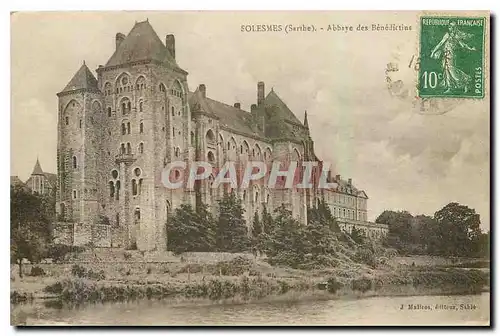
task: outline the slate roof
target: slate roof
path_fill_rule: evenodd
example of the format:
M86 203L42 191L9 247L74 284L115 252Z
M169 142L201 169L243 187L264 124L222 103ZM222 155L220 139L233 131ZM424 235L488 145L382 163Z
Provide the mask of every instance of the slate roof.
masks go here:
M115 66L131 62L139 61L152 60L167 64L175 68L180 69L175 60L156 33L148 21L141 22L136 22L134 26L112 55L106 64L106 67Z
M244 110L212 99L207 97L203 97L202 93L198 89L194 92L190 92L188 95L189 103L192 111L196 111L198 107L206 113L219 119L220 125L227 127L235 131L249 135L262 136L252 124L252 116L250 112Z
M98 81L94 76L84 62L83 64L66 86L61 92L66 92L81 89L85 89L98 90Z
M264 101L264 105L267 106L275 106L280 113L281 115L284 119L296 124L301 125L303 124L299 121L299 120L278 95L272 88L271 90L265 98Z
M367 194L362 190L360 190L354 186L354 184L349 185L349 182L345 180L341 179L340 180L336 180L334 181L338 184L337 191L338 191L346 193L357 196L357 197L368 198Z
M51 173L44 173L44 175L49 182L52 187L53 187L57 185L57 174Z
M200 110L214 118L218 118L221 125L226 127L232 130L246 135L271 138L276 139L282 138L293 139L302 139L306 133L294 129L294 125L303 127L303 125L278 95L274 90L271 90L264 100L261 106L257 107L260 111L265 111L266 117L266 126L265 133L258 129L251 113L242 109L203 96L202 92L198 89L194 92L189 92L188 97L189 104L192 111ZM282 121L289 121L292 125Z
M20 185L24 185L24 182L17 176L10 176L10 185L13 186Z
M35 164L34 168L31 175L44 175L44 173L39 162L38 157L37 160Z

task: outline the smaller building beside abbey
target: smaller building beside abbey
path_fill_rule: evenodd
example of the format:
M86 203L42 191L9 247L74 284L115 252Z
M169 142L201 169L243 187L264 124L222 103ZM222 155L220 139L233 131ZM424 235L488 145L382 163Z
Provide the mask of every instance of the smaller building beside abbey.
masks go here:
M210 188L211 179L204 180L198 188L167 189L161 182L162 170L171 161L207 161L219 168L229 159L243 165L248 161L317 161L306 112L301 122L274 89L267 90L263 82L256 83L256 102L246 111L239 102L224 103L210 98L210 88L200 83L193 91L189 89L187 72L180 67L176 58L176 43L173 34L160 39L148 21L136 22L129 34L116 33L116 49L104 65L98 67L95 76L84 63L58 96L57 196L56 207L60 226L67 226L68 244L80 245L92 242L98 246L133 248L144 250L167 250L165 225L171 212L182 204L202 201L212 206L214 212L223 190ZM269 189L259 181L242 190L235 190L243 202L248 226L254 213L262 210L264 205L271 210L284 203L300 221L306 222L306 209L319 199L324 199L344 230L351 231L353 227L361 228L369 237L380 238L388 232L388 226L367 222L367 193L356 187L351 179L343 180L339 174L330 174L327 179L338 184L336 189Z

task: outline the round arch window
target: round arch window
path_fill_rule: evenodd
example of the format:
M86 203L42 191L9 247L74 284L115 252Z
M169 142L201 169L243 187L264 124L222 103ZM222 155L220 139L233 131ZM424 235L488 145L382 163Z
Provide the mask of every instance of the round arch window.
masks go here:
M114 170L112 170L111 174L114 179L116 179L118 176L118 172L115 168Z
M141 175L141 169L139 168L135 168L134 171L134 175L138 177Z

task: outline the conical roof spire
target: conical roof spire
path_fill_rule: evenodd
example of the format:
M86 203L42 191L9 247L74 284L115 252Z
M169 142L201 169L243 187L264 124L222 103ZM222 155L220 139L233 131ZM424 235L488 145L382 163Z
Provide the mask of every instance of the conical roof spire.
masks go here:
M36 162L33 170L32 175L44 175L44 173L39 162L39 160L37 156L37 160Z
M73 91L74 90L83 89L98 90L98 84L97 80L87 66L83 60L83 64L63 90L61 92Z
M106 67L122 65L132 62L152 60L164 64L168 64L177 69L180 69L176 63L175 59L163 43L147 19L147 21L137 22L125 38L119 45L111 57L106 64Z
M308 121L307 110L305 110L304 117L304 125L308 130L309 128Z

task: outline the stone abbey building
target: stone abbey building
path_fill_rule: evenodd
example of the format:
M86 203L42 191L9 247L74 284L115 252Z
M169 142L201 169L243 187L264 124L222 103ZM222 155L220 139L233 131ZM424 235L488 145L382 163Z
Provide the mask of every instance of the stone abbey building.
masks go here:
M247 112L238 102L229 105L210 98L210 89L201 83L193 92L189 90L187 72L177 64L174 35L167 35L163 43L148 21L136 23L128 35L116 33L116 48L106 64L97 67L97 79L84 63L58 96L57 200L56 209L68 243L78 245L92 242L98 246L133 248L144 250L166 250L165 224L170 213L182 203L194 203L201 200L216 210L217 200L222 194L222 190L209 188L214 178L210 178L193 188L167 189L161 182L162 171L168 162L204 160L221 167L227 159L242 163L261 160L271 164L274 160L319 161L315 154L306 115L302 123L273 89L267 93L263 82L257 84L256 101ZM329 175L329 181L338 183L337 189L269 189L258 182L243 190L234 190L243 201L248 220L265 205L271 210L284 203L293 211L293 215L305 223L306 207L324 196L343 229L350 231L354 225L362 228L373 238L384 236L388 227L367 222L367 194L356 188L350 179L342 180L340 176Z

